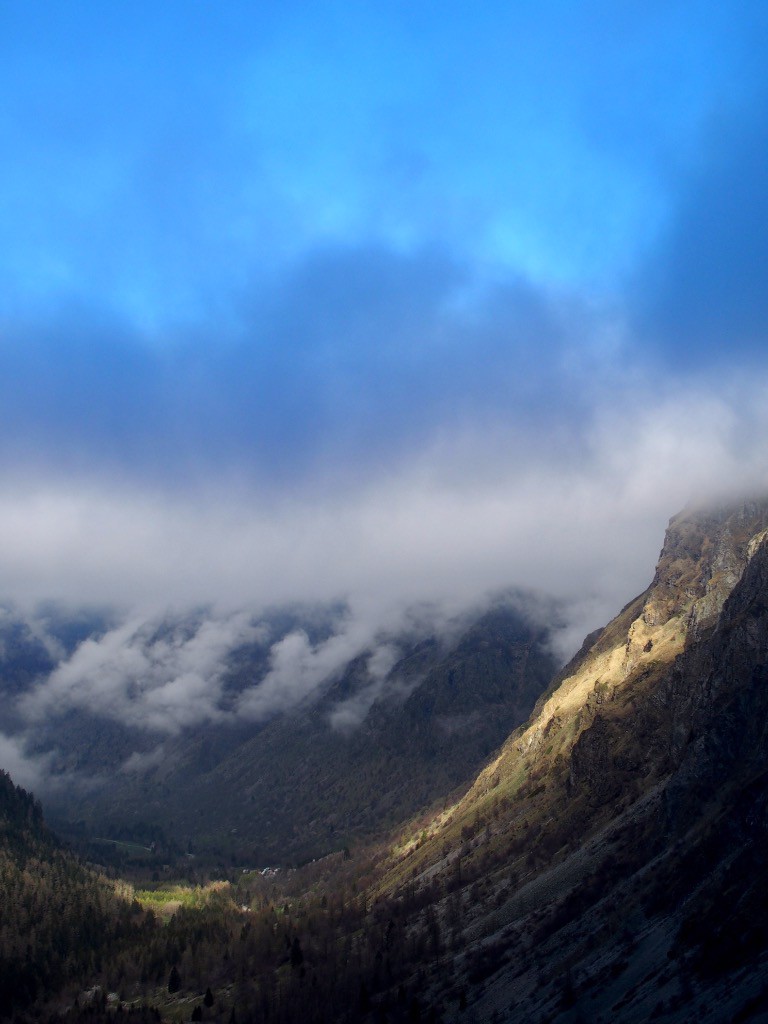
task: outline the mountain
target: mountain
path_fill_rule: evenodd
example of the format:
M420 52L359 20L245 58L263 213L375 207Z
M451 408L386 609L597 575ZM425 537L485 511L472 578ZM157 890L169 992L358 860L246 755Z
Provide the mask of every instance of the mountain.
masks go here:
M76 790L50 799L57 821L77 819L103 834L144 838L172 834L181 848L261 865L316 857L387 830L466 783L518 723L525 720L557 667L549 647L549 631L527 614L518 597L498 603L445 636L418 632L389 642L396 653L384 679L372 680L369 650L351 659L326 685L319 696L262 724L232 723L191 728L163 743L162 758L138 773L112 772L106 784L80 795ZM80 713L69 723L70 737L78 736L77 751L98 774L100 746L108 757L121 750L124 758L138 736Z
M764 885L768 848L768 501L751 501L725 511L686 511L671 520L652 585L602 630L591 636L541 699L529 721L512 734L462 798L427 823L401 836L377 892L420 893L428 914L443 924L445 946L439 970L425 990L452 1020L466 1002L475 1020L578 1021L739 1021L768 1019L768 892Z

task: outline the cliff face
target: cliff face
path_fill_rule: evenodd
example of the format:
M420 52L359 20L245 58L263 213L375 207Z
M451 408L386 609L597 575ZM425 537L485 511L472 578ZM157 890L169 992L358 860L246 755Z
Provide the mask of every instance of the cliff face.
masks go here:
M768 524L768 501L753 501L725 511L685 511L671 520L650 588L632 602L561 672L525 727L510 738L496 761L481 775L466 800L470 804L500 777L559 777L566 771L569 798L580 798L593 805L603 805L614 792L631 798L669 774L679 763L690 742L696 712L712 707L713 695L702 677L725 655L725 632L734 613L721 614L731 595L733 607L758 600L759 572ZM742 588L742 579L754 564Z
M750 1019L768 990L768 910L763 881L768 861L768 501L754 501L723 511L688 511L672 519L651 586L587 643L538 704L528 723L512 735L462 800L422 830L419 844L407 840L396 850L391 879L413 877L433 887L440 878L449 890L458 874L486 898L467 902L463 936L453 970L469 989L483 976L476 1000L481 1020L514 1007L524 1020L690 1020Z
M768 539L760 533L748 550L751 556L738 585L725 602L718 622L704 641L693 646L679 662L667 683L665 696L674 725L672 753L677 769L666 791L671 821L680 827L695 815L698 807L736 779L760 779L768 767L768 575Z
M611 650L610 670L601 679L596 672L606 661L598 653L566 682L573 690L590 686L606 687L607 700L579 736L571 752L570 781L574 789L604 786L608 776L612 789L643 788L643 780L669 778L665 794L671 822L681 815L683 790L697 791L689 814L698 814L701 800L710 799L735 774L747 773L749 763L765 763L766 688L762 684L766 658L768 583L767 504L750 502L729 513L687 515L672 520L652 585L641 599L641 611L628 627L623 652L618 644Z

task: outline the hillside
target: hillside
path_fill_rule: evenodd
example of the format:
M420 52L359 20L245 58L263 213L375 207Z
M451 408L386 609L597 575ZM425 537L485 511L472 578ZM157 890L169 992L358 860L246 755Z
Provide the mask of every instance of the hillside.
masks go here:
M118 894L120 889L83 866L57 842L44 823L39 803L27 792L14 784L5 772L0 772L0 892L3 898L0 913L0 1019L9 1019L35 1002L40 1002L67 985L78 985L99 969L100 958L140 935L140 910Z
M379 892L418 890L445 927L446 949L430 997L454 1010L467 998L480 1021L513 1011L527 1021L753 1020L764 1010L768 981L768 938L764 878L768 833L768 504L754 501L720 513L688 511L672 519L652 585L603 630L593 636L541 700L529 722L512 735L462 799L398 844Z

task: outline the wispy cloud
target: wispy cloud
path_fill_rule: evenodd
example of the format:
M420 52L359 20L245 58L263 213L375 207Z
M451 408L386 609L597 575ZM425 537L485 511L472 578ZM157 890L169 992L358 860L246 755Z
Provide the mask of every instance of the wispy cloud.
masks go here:
M47 779L50 759L49 755L37 756L31 756L26 752L24 739L17 736L8 736L0 733L0 767L9 774L15 783L31 791L38 791Z
M335 704L329 714L329 721L332 727L340 732L350 732L359 727L366 717L375 702L383 696L404 698L418 685L419 679L410 679L406 681L399 678L392 679L390 674L399 659L400 651L392 644L383 643L376 648L366 661L365 668L367 680L364 686L351 696Z

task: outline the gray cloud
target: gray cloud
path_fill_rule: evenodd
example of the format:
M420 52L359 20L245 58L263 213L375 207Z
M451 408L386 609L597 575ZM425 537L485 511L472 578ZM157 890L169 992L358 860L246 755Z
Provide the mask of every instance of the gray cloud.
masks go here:
M763 271L768 261L768 94L761 92L735 117L712 116L698 163L679 183L679 196L666 231L634 285L637 330L666 360L693 372L712 362L733 365L735 359L764 357L768 332L768 298Z
M231 339L219 349L138 350L129 339L106 350L100 368L89 365L98 334L56 351L51 333L40 337L27 356L11 346L0 352L17 383L34 382L28 409L15 398L5 410L8 446L17 432L42 453L38 461L8 459L0 490L0 577L8 595L32 608L40 599L118 608L120 622L68 653L48 644L59 666L23 699L21 709L31 726L73 708L166 736L204 722L260 721L315 697L354 657L367 656L369 684L330 716L335 728L353 727L377 700L400 684L389 676L390 641L417 614L435 629L508 586L552 595L566 611L552 644L562 658L648 582L668 517L688 501L765 488L768 379L762 370L683 374L644 350L618 314L609 318L561 296L545 295L521 280L479 291L464 270L433 251L405 258L379 249L316 252L269 298L253 302L246 321L252 336ZM297 604L346 609L320 636L295 624L272 637L258 621L265 609ZM264 644L264 672L225 695L227 658L254 641ZM47 464L60 445L78 453L57 475ZM148 764L146 752L124 765L130 772ZM41 413L40 435L27 434L26 423ZM23 748L15 741L7 756L22 764ZM75 401L91 387L97 395L91 404ZM181 468L167 476L160 470L175 460Z
M303 602L345 601L354 616L385 626L397 610L425 601L459 609L488 592L513 585L538 589L565 598L598 594L607 612L642 585L654 561L668 515L695 496L765 487L766 382L757 374L746 380L721 374L716 384L689 386L677 378L616 380L613 392L607 389L576 437L566 434L538 443L502 424L447 433L372 481L288 491L280 497L243 485L174 493L110 480L42 480L6 477L0 488L0 576L8 593L29 604L44 598L139 607L217 605L223 613ZM301 662L304 642L297 638L293 654ZM333 647L322 655L333 661Z
M558 391L558 422L576 422L583 407L579 395L558 372L584 338L569 325L588 316L573 300L568 311L522 278L482 287L469 269L435 247L404 255L381 246L338 246L314 249L272 281L232 297L229 317L200 323L175 344L139 334L111 316L70 304L34 321L6 318L0 342L0 464L63 473L100 469L131 479L177 483L226 473L280 486L327 472L361 474L394 464L414 446L422 446L458 421L533 419L544 432L552 389Z
M525 606L536 619L556 625L552 646L562 659L649 583L668 517L692 499L718 499L767 489L768 461L763 440L768 429L768 379L721 373L716 383L692 385L672 376L660 379L615 375L613 391L602 380L591 418L557 445L530 445L503 423L483 430L458 430L404 459L394 471L336 489L313 488L277 496L247 486L173 493L109 480L6 479L0 487L0 579L22 605L33 609L43 597L74 603L123 607L116 626L105 627L73 649L49 646L59 665L22 698L20 732L0 742L0 761L32 785L42 785L50 760L30 758L23 740L75 709L157 736L158 747L128 755L122 769L139 773L162 759L164 739L205 723L259 722L318 698L354 658L364 658L368 682L330 713L329 726L343 730L357 727L376 700L404 694L403 681L392 674L395 639L404 632L451 637L468 614L512 586L548 596L525 598ZM302 627L303 615L285 616L278 628L267 610L298 603L330 610ZM249 645L260 647L253 678L240 673L232 691L226 674ZM48 636L45 618L39 617L35 630Z

